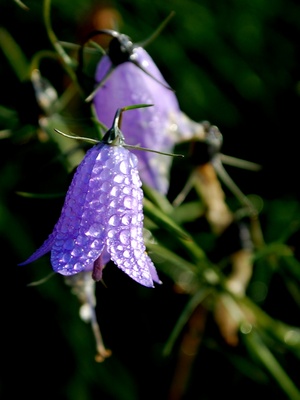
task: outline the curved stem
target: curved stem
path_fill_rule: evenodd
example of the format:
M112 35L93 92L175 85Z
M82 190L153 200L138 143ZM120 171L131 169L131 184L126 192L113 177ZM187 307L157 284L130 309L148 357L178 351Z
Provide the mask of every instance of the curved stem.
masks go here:
M77 84L79 92L82 94L82 90L78 84L77 78L75 73L73 69L74 65L74 62L65 51L61 44L57 38L52 28L50 16L50 10L51 0L44 0L44 6L43 11L44 21L46 29L49 39L51 43L63 62L63 65L66 71L72 80Z

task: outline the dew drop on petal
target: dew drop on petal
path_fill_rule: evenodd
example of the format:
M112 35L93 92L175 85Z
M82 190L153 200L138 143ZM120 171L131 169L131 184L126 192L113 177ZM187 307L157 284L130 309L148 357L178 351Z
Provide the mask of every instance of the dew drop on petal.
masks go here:
M64 253L60 259L60 262L64 263L68 263L72 257L71 254L68 253Z
M83 264L78 262L79 263L75 263L73 267L73 268L75 271L79 271L83 270L84 267Z
M116 226L120 225L120 217L116 214L115 214L111 216L108 222L109 225L112 226Z
M125 245L129 244L130 240L130 231L128 230L122 230L119 235L120 242Z
M120 163L119 167L120 171L124 174L128 174L129 170L127 162L125 162L124 160Z
M98 248L101 243L98 239L97 239L93 241L90 246L92 248Z
M87 256L94 259L98 257L99 253L99 251L97 250L90 250L87 255L89 255Z
M116 176L115 174L114 180L113 178L114 182L118 183L122 183L124 180L124 175L118 174Z
M123 226L124 225L126 226L130 224L131 220L131 216L127 214L123 215L123 216L121 220Z
M118 197L120 195L120 191L119 187L115 186L113 186L110 192L110 195L116 197Z
M79 236L76 238L76 242L75 242L77 245L82 247L86 245L88 240L89 239L83 236Z
M112 238L116 235L116 231L113 229L112 229L107 232L107 236L108 238Z
M131 229L131 234L132 238L137 238L138 236L138 229L136 227L132 226Z
M138 242L134 239L132 239L131 242L131 247L132 249L136 249L138 246Z
M134 250L134 255L136 259L139 259L141 257L142 253L140 250Z
M108 168L104 168L101 174L101 178L104 180L106 180L110 178L112 174L111 170Z
M100 237L102 232L103 232L104 228L98 224L94 224L89 227L89 228L85 233L86 236L90 236L93 237L98 238Z
M128 196L125 196L123 202L124 206L129 209L133 208L132 207L132 197Z
M117 199L113 199L111 202L110 200L109 207L116 208L117 208L118 204L118 200Z
M107 159L105 163L105 167L107 167L107 169L113 169L115 166L115 162L117 158L118 160L118 156L114 156L116 157L111 157Z
M98 200L93 200L89 202L89 207L95 209L99 208L100 204L99 200L97 199Z
M138 261L137 259L137 263L142 269L145 265L145 263L143 259L139 259Z
M123 253L123 255L125 258L129 258L130 256L130 252L127 250L126 249Z
M72 249L74 245L74 241L73 239L70 239L66 240L63 244L63 248L67 250L72 250Z
M102 184L100 189L102 190L100 191L103 191L107 193L110 191L111 187L111 183L107 181L104 181Z
M131 166L132 167L134 167L132 168L136 167L137 163L137 157L132 153L131 152L129 158L129 162Z
M77 257L83 254L84 250L84 249L80 247L76 247L71 251L71 255L75 257Z
M133 170L132 173L132 182L134 186L139 187L141 186L141 181L137 172L138 171Z
M124 194L130 195L132 190L130 186L124 186L122 190Z

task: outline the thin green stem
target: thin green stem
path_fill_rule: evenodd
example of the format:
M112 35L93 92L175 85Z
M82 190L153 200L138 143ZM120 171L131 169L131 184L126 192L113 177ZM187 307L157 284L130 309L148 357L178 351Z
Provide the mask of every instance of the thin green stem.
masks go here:
M57 38L52 28L51 22L50 13L51 0L44 0L44 7L43 11L45 27L50 41L56 51L60 57L63 63L64 68L72 80L77 86L80 93L83 94L81 88L78 83L76 75L74 71L74 62L65 51L60 42Z

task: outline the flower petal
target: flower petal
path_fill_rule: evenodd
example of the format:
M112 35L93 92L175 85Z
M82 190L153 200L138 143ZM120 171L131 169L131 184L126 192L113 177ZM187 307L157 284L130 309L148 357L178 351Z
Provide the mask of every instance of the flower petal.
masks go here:
M84 159L78 167L69 188L61 214L60 218L54 229L55 237L51 253L51 262L54 270L64 275L71 275L81 271L91 269L95 260L99 257L103 250L105 242L106 231L105 226L105 219L106 209L104 204L107 194L106 180L107 168L105 168L105 163L109 156L108 154L109 146L101 143L88 150Z
M110 157L106 164L109 168L111 174L108 182L112 182L111 190L107 194L106 206L107 205L106 217L107 235L106 240L107 250L110 255L113 262L123 271L133 279L145 286L153 286L153 280L160 282L156 273L154 265L146 253L143 236L143 193L141 187L141 182L137 168L137 157L126 149L120 146L110 146L109 152Z
M53 233L49 235L48 239L44 242L42 246L35 251L27 260L17 265L22 266L30 263L35 261L50 251L51 251L51 249L55 239L55 235Z
M99 120L108 126L113 118L116 109L135 104L154 104L153 107L136 109L124 114L122 118L122 131L128 144L141 146L164 152L172 152L174 141L172 134L174 127L174 116L181 114L178 103L174 92L166 88L159 82L166 83L151 57L143 48L137 47L134 51L135 61L142 65L158 82L142 70L132 62L126 62L118 65L105 83L97 92L94 98L95 109ZM163 193L167 192L169 184L169 170L172 162L171 158L148 152L134 151L139 160L139 170L142 181ZM100 82L111 66L111 62L108 56L103 56L97 68L96 81Z

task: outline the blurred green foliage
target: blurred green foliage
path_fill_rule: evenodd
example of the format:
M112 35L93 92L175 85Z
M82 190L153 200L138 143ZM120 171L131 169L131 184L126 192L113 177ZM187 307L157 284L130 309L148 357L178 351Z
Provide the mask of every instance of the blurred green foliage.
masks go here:
M300 248L300 212L297 173L299 168L297 143L299 106L300 24L300 3L291 0L191 1L180 0L150 1L51 0L51 19L54 34L62 42L81 44L87 33L95 28L91 17L101 16L107 24L112 17L118 30L129 35L136 42L143 42L173 10L175 15L159 36L146 47L168 82L175 90L182 110L195 121L207 120L219 128L224 138L223 153L262 164L262 170L258 172L226 167L232 178L258 209L258 218L249 221L255 248L251 254L251 276L245 287L246 295L236 296L226 285L232 259L228 252L234 238L219 247L219 236L211 228L205 214L206 206L197 189L190 192L184 203L174 209L172 202L183 187L192 169L189 158L182 160L174 159L168 198L163 198L145 186L145 224L157 242L149 240L148 249L164 284L152 290L141 287L112 265L105 269L105 286L96 285L97 314L104 340L114 354L102 364L94 362L94 339L90 327L79 318L79 303L60 275L54 275L39 285L27 286L48 276L51 270L48 256L27 267L18 267L43 241L51 231L58 217L73 169L81 160L88 146L59 136L53 128L87 137L96 137L90 106L85 103L76 86L71 85L77 49L66 49L69 59L59 58L51 40L43 1L27 0L24 7L19 1L2 0L0 6L0 227L2 255L3 355L0 394L2 400L14 398L19 393L32 399L58 398L71 400L104 399L215 399L221 396L237 399L257 396L281 399L300 399L299 359L300 355ZM58 93L59 100L48 115L37 102L30 79L30 71L35 65ZM233 213L240 211L239 200L222 183L228 209ZM91 57L85 71L92 73L97 58ZM233 330L226 334L226 325L234 316ZM185 144L178 146L177 151L187 153ZM21 193L36 193L42 196L26 197Z

